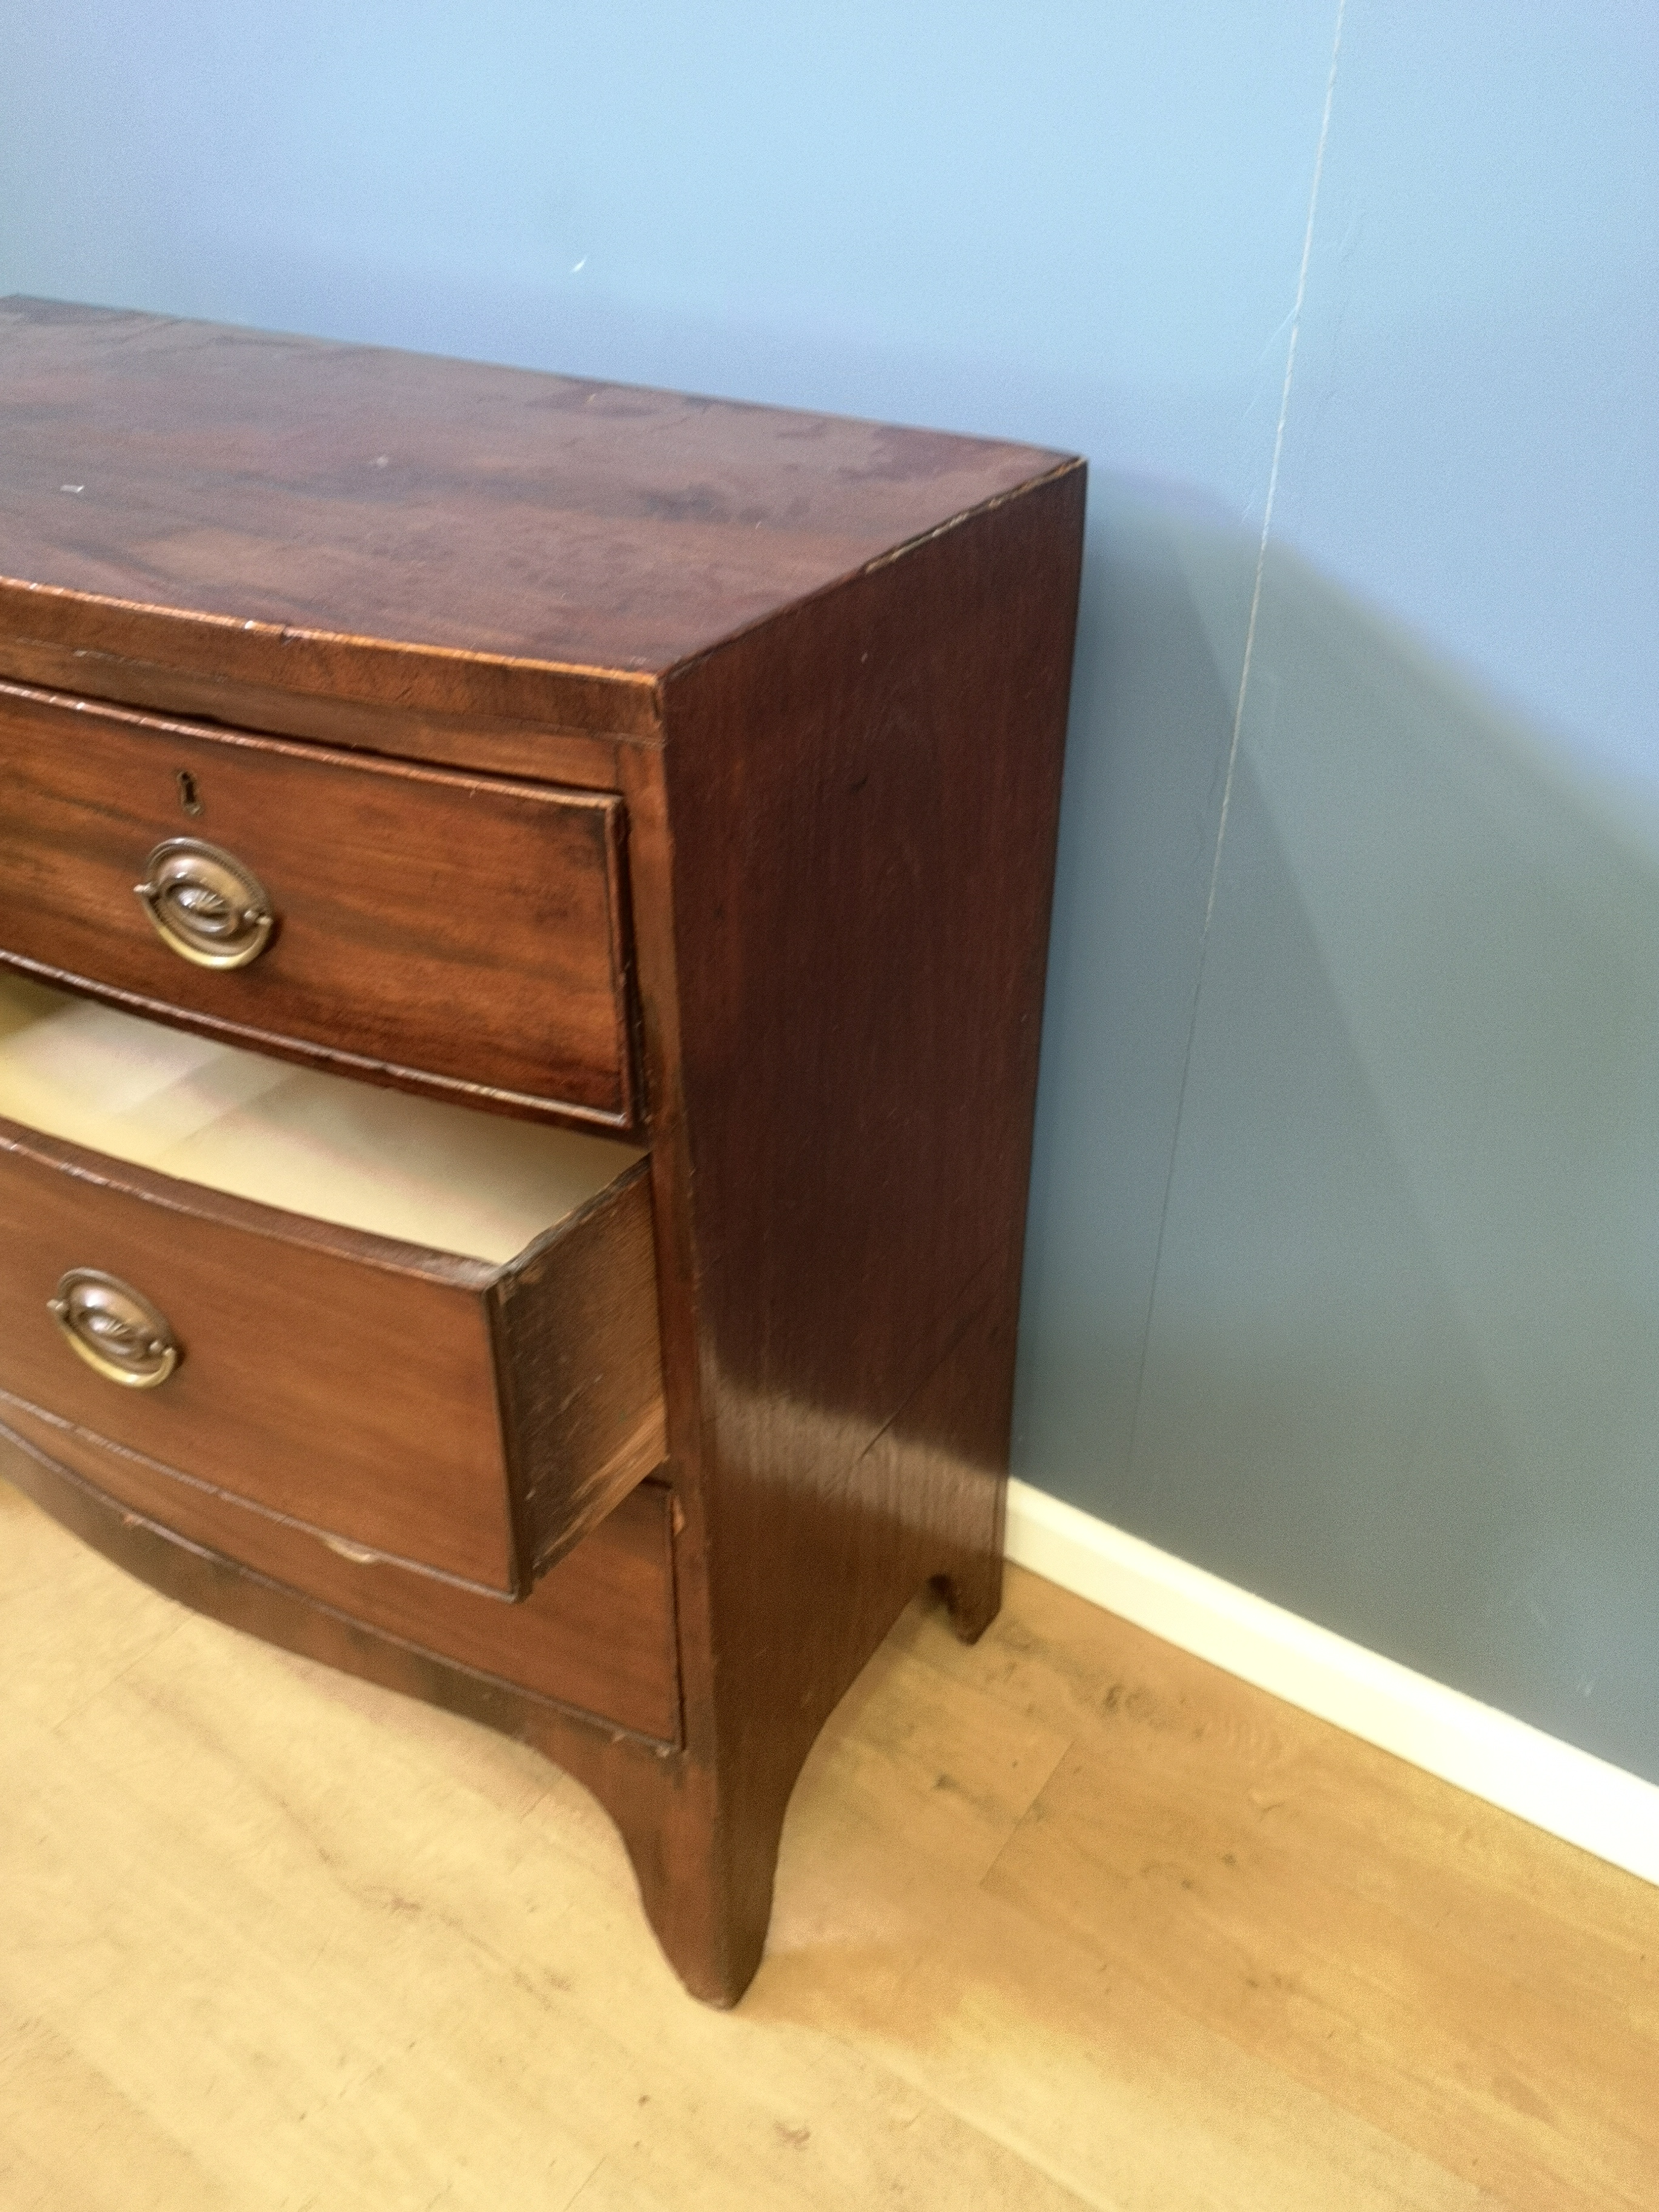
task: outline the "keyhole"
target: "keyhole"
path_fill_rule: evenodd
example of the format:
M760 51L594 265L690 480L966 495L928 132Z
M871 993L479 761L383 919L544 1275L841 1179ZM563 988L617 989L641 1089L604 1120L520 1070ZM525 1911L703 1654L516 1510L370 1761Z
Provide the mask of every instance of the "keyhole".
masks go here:
M181 769L177 772L177 784L180 803L184 811L189 816L198 817L204 812L194 777L190 772Z

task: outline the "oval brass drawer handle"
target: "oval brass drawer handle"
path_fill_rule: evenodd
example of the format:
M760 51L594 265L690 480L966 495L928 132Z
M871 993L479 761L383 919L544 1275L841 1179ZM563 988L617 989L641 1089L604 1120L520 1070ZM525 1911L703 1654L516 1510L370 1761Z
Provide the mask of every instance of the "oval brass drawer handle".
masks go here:
M173 1373L181 1356L180 1347L165 1316L151 1301L122 1280L96 1269L72 1268L62 1276L47 1305L73 1350L101 1376L125 1387L146 1389L159 1387Z
M181 957L204 967L225 969L244 967L258 957L270 939L275 920L268 896L254 873L230 854L198 839L175 837L155 845L146 860L144 878L133 888L160 937Z

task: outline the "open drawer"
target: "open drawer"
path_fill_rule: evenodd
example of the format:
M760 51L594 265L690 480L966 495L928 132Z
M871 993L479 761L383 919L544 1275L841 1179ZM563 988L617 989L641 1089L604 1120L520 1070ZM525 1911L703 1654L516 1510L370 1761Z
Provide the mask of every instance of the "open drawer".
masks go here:
M349 1559L397 1564L506 1598L520 1596L662 1458L663 1419L647 1164L615 1140L474 1112L303 1070L9 978L0 981L0 1397L74 1425L187 1489L222 1494L317 1537Z

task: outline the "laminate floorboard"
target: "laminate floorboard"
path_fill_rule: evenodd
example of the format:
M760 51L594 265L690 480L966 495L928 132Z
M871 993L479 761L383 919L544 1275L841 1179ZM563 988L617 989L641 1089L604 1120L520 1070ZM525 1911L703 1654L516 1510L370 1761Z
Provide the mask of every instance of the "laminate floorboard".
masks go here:
M957 1646L936 1607L915 1606L847 1698L810 1760L787 1820L769 1955L743 2007L722 2016L687 1998L654 1948L617 1835L586 1794L518 1745L204 1622L130 1581L0 1486L0 2212L781 2212L859 2205L1170 2212L1650 2212L1659 2201L1659 1893L1017 1570L1002 1615L976 1649Z

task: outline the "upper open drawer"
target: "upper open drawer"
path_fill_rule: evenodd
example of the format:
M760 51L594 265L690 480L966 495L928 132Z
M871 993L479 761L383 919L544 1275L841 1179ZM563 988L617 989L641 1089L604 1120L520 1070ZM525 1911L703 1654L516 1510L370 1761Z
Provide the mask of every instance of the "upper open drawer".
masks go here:
M528 1114L548 1113L625 1132L637 1121L629 1043L620 799L453 773L194 726L0 683L0 962L193 1027L359 1075Z

